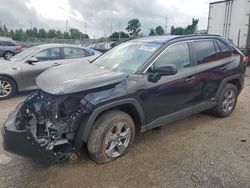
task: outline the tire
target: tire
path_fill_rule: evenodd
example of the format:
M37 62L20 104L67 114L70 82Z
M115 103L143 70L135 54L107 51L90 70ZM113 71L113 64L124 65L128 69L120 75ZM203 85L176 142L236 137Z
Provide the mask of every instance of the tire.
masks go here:
M115 110L113 111L109 111L100 116L94 124L91 132L89 137L87 145L90 157L98 164L102 164L110 162L126 154L130 149L133 143L135 135L135 125L133 119L127 114L121 111Z
M3 56L5 60L9 60L13 55L14 57L14 53L10 51L6 51L3 55Z
M212 109L212 113L217 116L220 117L227 117L231 115L234 110L237 103L238 93L238 91L235 85L228 83L222 90L218 100L217 106Z
M2 76L0 76L0 100L2 100L10 98L14 96L17 90L17 88L16 84L12 79Z

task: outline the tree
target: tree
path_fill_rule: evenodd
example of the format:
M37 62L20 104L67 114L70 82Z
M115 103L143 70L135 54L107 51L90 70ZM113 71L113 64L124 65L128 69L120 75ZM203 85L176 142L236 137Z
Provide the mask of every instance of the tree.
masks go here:
M15 30L15 37L12 39L16 40L21 41L26 41L28 37L27 36L26 31L25 33L22 29L19 29Z
M71 28L70 31L70 38L75 39L85 38L89 38L90 37L86 34L83 34L82 32L75 28Z
M137 19L133 19L129 21L128 24L127 28L126 29L129 33L130 36L134 37L138 36L138 35L141 30L141 24L139 20Z
M32 39L32 40L37 38L48 39L54 38L63 39L61 38L70 39L76 39L89 38L89 36L88 35L83 33L77 29L74 29L70 30L70 33L66 32L62 33L60 30L51 29L47 31L46 30L42 28L38 29L35 27L31 29L21 30L23 29L9 30L8 29L6 25L0 25L0 36L10 37L14 39L14 40L23 41L27 41L28 39ZM124 33L120 32L121 37L125 37L126 33L122 32Z
M155 30L156 34L159 35L163 35L164 33L164 28L163 30L162 26L157 26Z
M122 31L118 32L114 32L109 38L117 39L120 38L129 38L129 35L126 33Z
M187 26L186 28L179 27L175 28L174 27L173 25L171 28L171 35L180 35L193 34L197 31L197 27L199 20L200 19L194 19L193 17L192 22L192 24Z
M41 28L43 29L39 29L38 34L39 39L40 38L44 38L45 39L47 37L45 29Z
M68 32L64 32L63 37L65 39L70 39L70 36Z
M193 34L197 31L197 27L199 20L200 19L195 19L193 17L192 21L192 24L187 26L187 29L186 27L184 33L187 34Z
M47 37L50 38L56 38L56 31L54 29L50 29L47 34Z
M184 35L184 28L180 27L174 28L174 26L172 26L171 29L171 35Z
M155 31L152 27L150 30L149 36L153 36L156 35Z
M61 31L59 30L56 31L56 36L58 39L62 39L63 37L63 35Z

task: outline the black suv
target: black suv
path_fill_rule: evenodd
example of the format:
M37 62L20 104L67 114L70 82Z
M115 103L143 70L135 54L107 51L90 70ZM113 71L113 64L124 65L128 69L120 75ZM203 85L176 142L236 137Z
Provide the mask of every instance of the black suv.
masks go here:
M136 133L161 126L181 118L210 109L212 113L220 117L227 117L232 113L236 105L237 98L243 87L244 77L246 68L243 54L229 41L219 36L209 35L195 35L191 36L166 36L148 37L129 41L118 45L89 64L76 63L76 64L58 66L43 73L37 78L37 85L41 88L26 98L17 106L15 111L10 114L2 129L3 134L4 148L8 151L18 154L39 159L48 162L59 162L74 153L79 153L86 147L91 158L98 163L107 163L124 155L131 148Z

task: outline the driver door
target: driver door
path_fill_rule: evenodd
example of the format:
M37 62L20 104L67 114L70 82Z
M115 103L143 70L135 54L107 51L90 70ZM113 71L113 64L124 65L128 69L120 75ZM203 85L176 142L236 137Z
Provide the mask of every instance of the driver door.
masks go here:
M158 127L156 126L162 125L176 117L180 117L185 114L186 115L191 115L194 96L193 86L195 81L194 76L194 71L189 50L189 46L188 42L180 42L172 45L166 48L164 52L158 57L148 70L148 74L154 74L154 67L159 66L163 66L169 64L176 65L177 69L177 74L173 75L166 76L162 76L157 82L152 82L147 78L147 89L142 93L140 97L144 106L145 111L147 119L148 128Z
M39 52L33 56L35 58L39 61L37 62L29 63L27 62L22 64L22 79L25 90L32 90L37 88L36 83L35 81L37 76L46 70L52 67L56 66L61 65L63 60L61 54L61 48L49 48Z

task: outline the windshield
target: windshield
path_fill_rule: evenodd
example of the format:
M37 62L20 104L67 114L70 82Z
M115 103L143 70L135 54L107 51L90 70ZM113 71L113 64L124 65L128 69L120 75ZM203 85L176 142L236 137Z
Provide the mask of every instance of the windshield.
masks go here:
M127 42L119 45L115 47L95 60L93 63L94 64L100 67L110 70L114 71L118 71L128 73L135 73L138 69L139 67L143 65L146 61L161 45L153 43L139 42L134 42L130 41L132 42Z
M28 56L32 54L40 48L38 47L33 47L28 49L27 49L19 53L11 58L10 61L20 61L24 59Z

